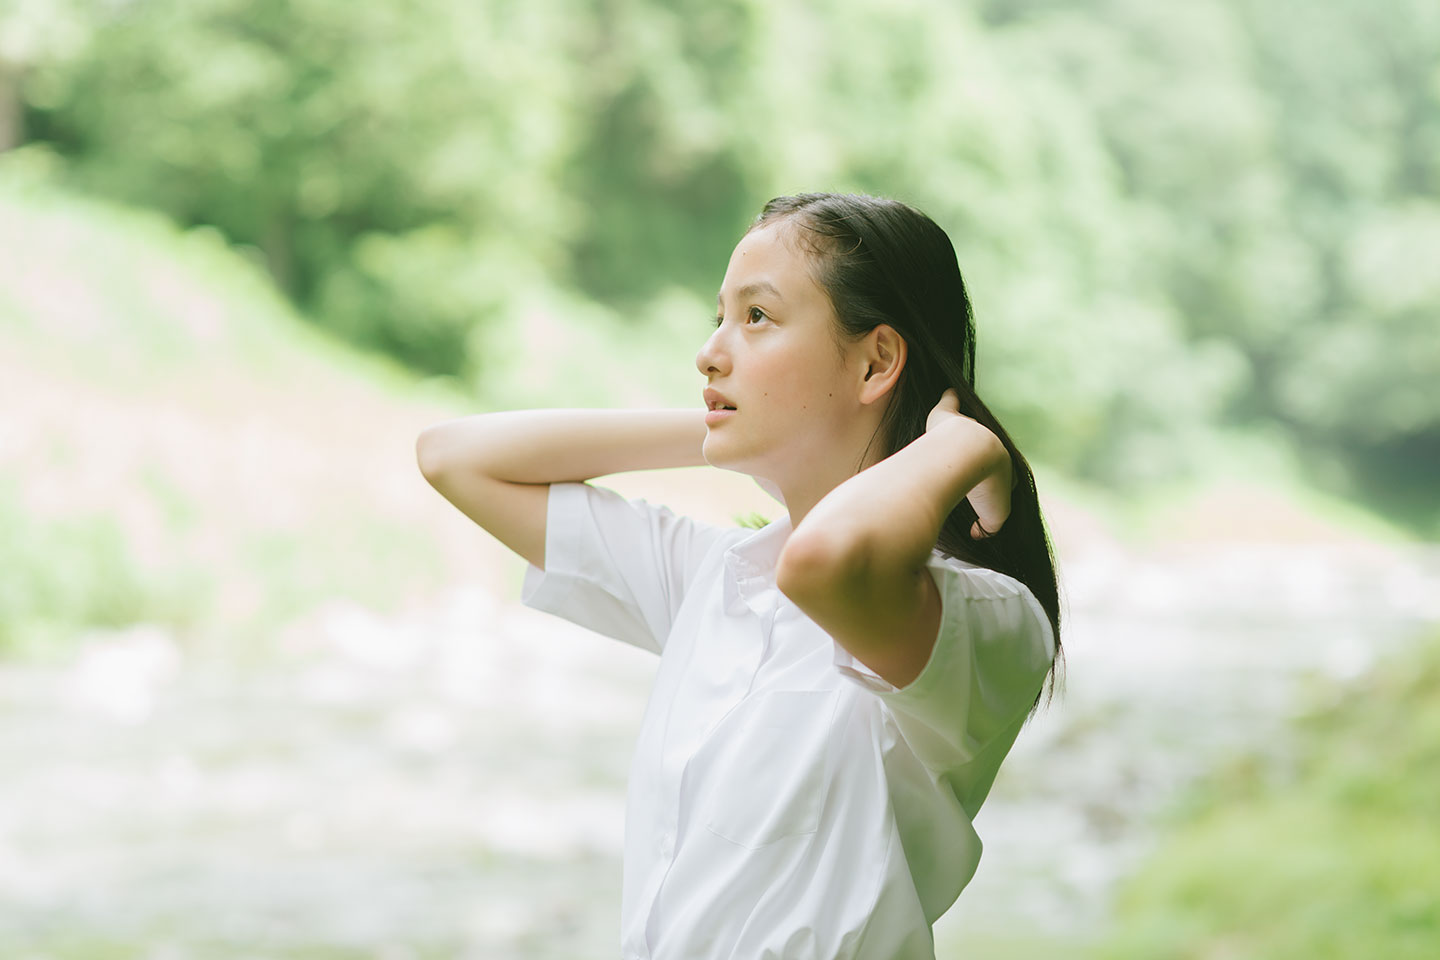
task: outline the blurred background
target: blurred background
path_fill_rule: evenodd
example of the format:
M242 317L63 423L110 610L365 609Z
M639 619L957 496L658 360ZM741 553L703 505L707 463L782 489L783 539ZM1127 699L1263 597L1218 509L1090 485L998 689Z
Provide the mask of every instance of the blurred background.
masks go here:
M1428 0L1195 1L713 0L0 0L0 956L55 960L134 958L603 958L617 955L624 782L655 658L518 605L523 564L431 490L414 465L415 435L440 419L511 407L696 406L704 380L693 365L733 243L770 196L813 190L875 192L920 206L952 236L977 314L979 390L1033 462L1060 563L1067 665L1055 700L1024 731L976 823L986 847L976 878L935 928L939 958L1428 958L1440 955L1440 9ZM603 484L721 524L780 508L744 476L703 468L617 475Z

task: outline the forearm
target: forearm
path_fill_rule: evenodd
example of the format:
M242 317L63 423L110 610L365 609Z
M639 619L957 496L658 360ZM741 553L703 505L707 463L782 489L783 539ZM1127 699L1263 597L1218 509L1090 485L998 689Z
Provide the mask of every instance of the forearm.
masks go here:
M702 447L706 434L703 408L689 409L533 409L478 414L442 422L426 429L417 440L417 454L426 474L452 469L479 470L495 478L520 483L545 483L583 480L626 471L704 465Z
M978 430L966 420L954 420L938 425L897 452L838 484L809 511L792 533L791 542L819 541L821 550L833 557L840 555L897 568L923 566L937 543L943 524L959 502L987 475L994 458L1008 456L1003 446L988 431Z

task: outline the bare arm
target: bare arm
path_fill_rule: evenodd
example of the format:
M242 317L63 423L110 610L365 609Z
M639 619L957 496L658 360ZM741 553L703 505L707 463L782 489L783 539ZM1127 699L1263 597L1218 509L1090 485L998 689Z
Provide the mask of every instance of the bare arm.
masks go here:
M479 414L442 422L423 430L416 444L422 472L433 472L426 468L480 470L492 477L516 483L544 483L581 480L626 471L705 465L701 450L706 433L705 409L532 409Z
M818 502L793 531L777 561L776 586L852 655L898 688L916 679L931 656L943 613L941 597L927 563L947 516L961 500L984 485L987 491L1000 491L1001 504L986 507L989 529L997 529L1008 513L1013 470L1006 447L986 428L968 417L933 418L926 433L889 457L843 481Z
M627 471L705 465L701 450L706 433L705 409L538 409L485 413L444 421L426 428L416 440L417 465L429 483L446 499L525 559L543 568L548 485L554 482L577 481Z

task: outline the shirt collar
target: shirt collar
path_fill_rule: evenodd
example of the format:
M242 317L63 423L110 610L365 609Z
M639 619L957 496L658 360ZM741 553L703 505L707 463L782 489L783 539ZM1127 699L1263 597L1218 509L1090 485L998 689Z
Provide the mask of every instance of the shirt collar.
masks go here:
M724 587L725 610L731 613L739 613L743 607L755 608L749 601L774 581L774 570L780 554L793 528L789 513L746 535L725 550L724 557L726 572Z

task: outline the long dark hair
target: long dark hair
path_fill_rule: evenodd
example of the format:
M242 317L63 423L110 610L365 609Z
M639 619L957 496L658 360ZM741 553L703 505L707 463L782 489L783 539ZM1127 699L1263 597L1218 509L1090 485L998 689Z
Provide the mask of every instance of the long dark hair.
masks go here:
M884 457L898 451L925 433L928 415L948 387L956 389L959 412L980 422L997 436L1011 456L1016 478L1010 515L997 532L978 540L969 534L978 517L967 498L960 502L944 522L937 542L941 553L1012 576L1030 589L1046 613L1053 629L1056 656L1048 674L1049 697L1053 697L1057 665L1062 663L1058 585L1054 554L1038 501L1033 472L1001 424L975 393L975 332L971 306L949 235L922 212L899 201L864 195L809 193L770 199L747 232L781 220L800 228L793 232L812 256L817 282L828 295L837 316L837 347L862 337L881 323L889 324L907 342L907 357L888 407L856 470L878 438ZM1041 701L1042 690L1030 707L1032 716Z

